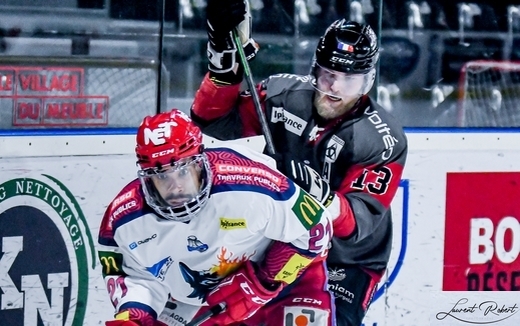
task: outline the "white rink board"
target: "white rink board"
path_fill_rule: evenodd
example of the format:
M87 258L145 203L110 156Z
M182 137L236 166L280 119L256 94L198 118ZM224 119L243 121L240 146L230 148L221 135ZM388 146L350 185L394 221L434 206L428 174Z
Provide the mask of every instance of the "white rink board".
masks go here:
M2 248L0 261L0 326L8 319L10 326L38 326L36 315L43 315L48 325L84 326L99 326L112 317L112 309L101 278L101 269L96 259L92 269L92 252L88 240L88 232L96 244L98 225L107 204L127 182L135 177L134 136L59 136L45 137L1 137L0 143L0 233ZM478 172L520 172L520 133L455 134L439 133L408 133L410 147L402 184L393 204L395 237L388 278L388 286L373 303L365 322L365 326L379 326L466 325L476 321L494 325L520 325L520 297L513 291L443 291L443 280L450 276L444 273L445 238L447 209L447 174ZM39 230L47 230L46 225L35 227L13 221L12 217L29 218L11 208L20 206L33 207L47 215L63 239L59 241L42 233L39 242L29 237ZM520 261L516 244L509 250L514 260L502 266L511 280L515 271L520 272ZM49 261L38 261L38 250L40 245L52 250L56 246L56 257L61 257L60 264ZM79 289L77 273L86 271L88 278L85 282L88 297ZM72 285L50 286L47 280L67 276ZM260 137L241 142L260 150L263 143ZM74 212L72 221L66 219L65 207L75 212L75 200L82 213ZM86 296L86 309L68 304L81 299ZM81 235L84 245L74 250L74 242ZM7 188L17 180L19 185L24 181L24 189ZM87 263L75 262L83 250ZM501 309L483 310L494 301ZM497 209L514 204L509 202L496 202ZM88 226L88 231L80 220L79 215L84 216ZM38 296L40 301L30 299L23 293ZM218 145L213 140L205 139L208 146ZM470 246L462 241L457 247L464 249ZM514 226L509 233L520 238ZM68 270L61 260L71 260ZM449 312L455 307L461 308L463 312ZM489 189L490 184L482 184L482 191ZM75 218L79 228L71 228ZM43 296L44 290L55 295ZM56 296L65 302L53 301ZM468 191L480 191L477 186ZM450 253L458 248L448 248ZM518 221L520 216L511 214ZM32 280L32 287L26 284Z

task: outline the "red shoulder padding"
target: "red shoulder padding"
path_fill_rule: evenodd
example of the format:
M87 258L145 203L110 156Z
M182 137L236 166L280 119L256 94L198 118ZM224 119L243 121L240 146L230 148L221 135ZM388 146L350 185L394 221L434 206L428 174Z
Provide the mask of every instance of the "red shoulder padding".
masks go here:
M194 101L192 107L193 112L202 119L209 121L223 116L230 112L236 102L239 95L240 88L240 84L224 86L216 86L209 78L209 74L206 74L197 92L196 92Z

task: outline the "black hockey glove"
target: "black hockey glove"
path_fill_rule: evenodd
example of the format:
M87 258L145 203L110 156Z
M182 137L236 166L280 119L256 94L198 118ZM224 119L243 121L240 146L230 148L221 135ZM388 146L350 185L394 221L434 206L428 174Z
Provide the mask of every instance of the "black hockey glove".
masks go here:
M243 68L238 64L239 60L237 50L233 40L232 31L236 28L247 59L250 60L255 57L258 50L258 46L251 37L251 17L248 0L208 0L206 16L207 18L207 28L208 38L207 53L209 64L210 78L218 84L236 84L242 81Z
M326 181L313 169L304 163L294 159L284 159L282 164L283 164L282 172L308 193L321 203L327 207L330 203L334 194L331 194L330 187L327 181Z
M244 20L246 13L246 3L244 2L249 0L208 0L207 3L206 13L207 23L207 31L210 38L216 40L226 38L232 30L240 24Z

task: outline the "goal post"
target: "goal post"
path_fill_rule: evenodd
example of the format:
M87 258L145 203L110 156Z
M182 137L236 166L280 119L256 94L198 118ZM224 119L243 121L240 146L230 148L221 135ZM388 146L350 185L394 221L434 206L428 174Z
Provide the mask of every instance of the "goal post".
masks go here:
M520 62L516 61L475 60L466 62L461 69L458 87L458 104L457 125L460 127L516 127L520 126Z

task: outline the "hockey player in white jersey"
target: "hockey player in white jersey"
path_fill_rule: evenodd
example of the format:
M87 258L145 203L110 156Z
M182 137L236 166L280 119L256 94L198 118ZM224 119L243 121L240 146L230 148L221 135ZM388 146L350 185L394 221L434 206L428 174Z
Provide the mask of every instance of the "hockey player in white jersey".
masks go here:
M99 237L99 256L110 300L115 308L115 319L106 322L106 326L136 326L185 325L191 320L205 314L211 308L223 303L226 309L205 321L201 325L290 326L334 326L333 300L327 288L327 275L324 261L332 231L332 223L328 212L318 202L283 175L268 165L274 162L268 157L244 147L203 148L201 130L181 111L174 110L145 118L138 129L136 150L139 177L127 185L108 206L100 226Z

